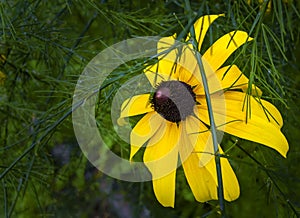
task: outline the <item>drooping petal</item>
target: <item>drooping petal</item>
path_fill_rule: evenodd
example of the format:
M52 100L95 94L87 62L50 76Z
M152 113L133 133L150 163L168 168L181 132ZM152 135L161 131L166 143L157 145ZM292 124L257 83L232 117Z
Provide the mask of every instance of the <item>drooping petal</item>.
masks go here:
M191 116L187 123L187 130L189 138L193 137L197 137L198 139L196 146L194 148L194 152L197 153L199 162L199 167L205 167L209 172L213 178L216 184L218 183L216 169L215 159L213 142L211 132L207 128L200 120ZM225 158L221 158L221 167L223 182L224 196L227 201L231 201L237 199L240 191L238 181L227 159ZM219 145L220 153L223 154L223 152Z
M217 187L215 182L209 171L204 167L200 167L199 165L199 161L198 157L196 153L192 153L182 164L186 178L196 200L200 202L205 202L211 200L217 199Z
M192 150L192 152L189 150L193 149L188 137L183 133L181 141L181 146L179 146L179 151L180 157L186 178L196 200L200 202L205 202L213 199L217 199L217 187L215 181L205 166L200 166L200 161L199 156L197 152Z
M242 31L233 31L223 36L215 42L213 44L204 54L203 57L211 66L211 68L215 71L221 67L222 65L235 50L248 41L252 40L251 36L250 38L247 33Z
M225 200L230 201L236 200L239 197L240 193L240 189L238 181L236 176L227 158L223 157L220 158L221 165L222 179L224 196ZM218 180L216 170L216 164L215 159L212 159L206 166L207 169L215 180L216 184L218 184ZM220 154L224 154L224 153L219 145Z
M199 18L194 24L195 36L198 43L198 51L202 50L201 49L204 38L209 27L213 22L216 19L221 16L224 16L224 14L219 14L221 15L206 15ZM189 35L188 39L190 37L190 33Z
M173 207L174 209L175 198L175 194L176 174L176 170L174 170L174 171L167 175L161 178L157 179L155 179L152 181L153 185L153 189L157 199L164 207Z
M281 155L285 157L288 150L288 143L285 137L280 130L283 122L279 111L270 103L261 99L260 99L258 103L258 99L240 92L226 92L224 93L226 104L226 109L218 110L218 106L214 104L214 117L217 123L224 123L223 127L225 132L236 136L245 139L266 145L278 151ZM201 120L207 124L209 124L209 117L205 99L198 97L198 101L201 105L197 106L201 117Z
M217 186L218 182L217 178L214 151L212 137L211 133L200 120L191 117L191 119L187 123L187 132L191 132L195 134L188 134L190 141L192 136L198 138L196 146L195 145L193 153L197 154L197 163L194 164L199 168L203 168L209 172L210 176L214 179L214 184L212 181L210 190L215 190ZM221 165L224 195L225 200L232 201L238 198L240 191L238 181L227 159L225 158L221 158ZM223 152L219 146L219 148L222 155ZM198 134L196 134L198 128Z
M155 112L148 112L144 117L140 119L131 132L130 139L131 148L130 153L130 161L131 161L133 157L140 148L155 134L161 135L164 132L165 128L165 121L160 115ZM164 131L161 131L157 132L160 127Z
M138 95L131 97L133 98L126 99L123 103L121 107L121 112L120 117L118 120L118 124L122 126L123 125L126 123L124 119L126 117L128 117L143 114L149 112L154 111L154 110L149 102L150 94L141 94L143 95Z
M151 173L153 182L153 187L156 197L161 204L165 206L173 207L175 199L175 181L177 165L178 157L178 146L180 135L180 131L181 127L176 125L177 124L166 121L166 127L162 137L155 134L149 141L149 146L146 148L143 159L145 164ZM163 128L160 127L158 131L159 131Z
M283 126L283 120L281 115L277 108L269 102L265 100L254 97L241 92L233 91L228 91L223 93L223 95L212 95L210 98L215 99L214 104L214 111L219 114L230 115L228 112L232 112L239 113L240 117L239 120L243 120L248 121L253 116L257 116L269 122L279 129ZM207 105L206 100L204 96L198 96L197 101L202 105L198 108L202 108L206 109ZM225 107L221 104L226 104ZM223 99L225 101L220 101Z
M146 165L152 173L152 168L154 169L158 167L160 170L156 172L161 174L153 175L153 178L163 177L163 176L168 174L175 169L177 168L172 166L177 166L178 148L179 141L181 133L180 128L181 130L181 125L177 126L177 124L165 120L165 126L161 125L158 130L162 132L162 134L156 134L152 137L151 137L145 150L144 156L143 158Z
M214 159L214 151L212 141L211 133L205 125L200 121L199 116L200 115L196 114L196 117L192 116L187 117L186 121L184 122L185 126L185 130L189 141L189 143L193 148L193 152L195 152L198 154L199 162L200 166L205 166L213 157ZM185 151L186 153L188 152L187 147Z

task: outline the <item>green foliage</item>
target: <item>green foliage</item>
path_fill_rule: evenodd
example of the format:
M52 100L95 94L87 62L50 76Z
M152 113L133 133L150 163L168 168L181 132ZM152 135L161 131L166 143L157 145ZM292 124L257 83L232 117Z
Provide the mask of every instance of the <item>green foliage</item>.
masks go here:
M115 217L219 217L218 201L203 203L196 202L185 180L183 171L179 170L177 174L176 204L174 209L162 207L156 200L150 182L138 184L119 181L107 177L90 165L80 150L73 132L71 119L72 109L72 96L78 77L91 59L103 49L122 40L137 36L165 36L183 33L190 17L216 13L225 13L225 18L220 18L217 23L213 24L204 43L204 49L208 48L217 38L230 31L238 29L248 32L255 40L236 52L228 61L236 63L250 79L250 83L254 83L262 89L264 98L275 104L281 110L284 120L283 131L291 146L286 160L271 149L226 135L222 144L239 180L241 188L241 195L239 199L225 204L228 217L298 217L300 212L299 159L299 143L300 116L298 111L300 95L300 42L300 3L292 0L284 1L279 0L257 1L190 1L192 11L188 11L183 0L155 1L123 1L119 0L105 1L82 0L34 1L23 1L1 1L0 6L0 183L0 217ZM111 98L127 79L139 74L144 64L141 59L115 70L109 77L99 96L99 104L104 105L106 109L97 115L99 131L105 135L105 141L116 154L128 159L129 155L129 145L118 138L111 123L109 110Z

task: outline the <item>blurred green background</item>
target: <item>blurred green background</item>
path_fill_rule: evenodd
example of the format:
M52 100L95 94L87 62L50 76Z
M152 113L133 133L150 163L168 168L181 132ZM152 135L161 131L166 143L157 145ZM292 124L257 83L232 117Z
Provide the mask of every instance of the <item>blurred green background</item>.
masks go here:
M226 202L226 213L228 217L299 217L300 207L299 147L300 137L300 116L299 112L300 94L300 2L291 0L258 1L254 0L218 1L190 1L192 11L187 10L185 0L97 0L75 0L47 1L39 0L9 1L3 0L0 4L0 186L0 217L163 217L219 217L218 201L203 203L196 202L187 184L182 170L178 169L175 208L164 208L157 201L154 195L151 182L139 183L122 182L104 175L92 166L83 155L76 141L71 121L72 107L72 96L78 77L91 59L103 49L122 40L137 36L167 36L180 33L187 24L189 16L196 16L225 13L225 17L217 20L212 26L206 38L204 47L208 48L214 40L228 32L237 29L246 31L255 39L255 43L249 43L244 52L240 53L236 63L263 91L263 97L277 106L284 119L283 131L289 142L290 148L286 160L271 149L257 144L225 135L222 146L226 150L240 183L241 195L239 199L233 202ZM104 132L106 142L114 152L128 159L129 145L117 138L111 123L109 110L110 98L127 79L140 73L135 63L130 63L131 68L121 67L112 75L99 99L99 104L107 105L107 116L99 115L99 131ZM232 56L232 61L238 53Z

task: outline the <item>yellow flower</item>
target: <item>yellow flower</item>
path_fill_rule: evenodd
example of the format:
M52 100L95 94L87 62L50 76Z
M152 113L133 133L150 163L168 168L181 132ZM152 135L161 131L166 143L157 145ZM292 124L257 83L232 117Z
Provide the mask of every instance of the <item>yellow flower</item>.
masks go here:
M202 85L199 66L190 45L188 35L187 43L180 53L177 49L170 50L175 41L174 37L166 37L161 39L158 44L158 63L146 68L144 72L155 91L154 93L137 95L123 102L118 123L123 124L126 117L145 114L132 129L130 140L131 145L130 160L145 143L147 145L142 159L152 175L153 188L157 199L164 206L174 207L176 169L179 163L178 155L189 185L197 201L202 202L217 198L217 177L211 133L208 128L210 124L204 89ZM210 85L210 94L217 100L213 102L214 114L218 129L238 137L266 145L276 150L285 157L288 150L288 144L280 129L283 123L280 113L272 104L258 97L261 93L257 87L252 86L252 92L256 92L256 97L248 95L244 92L248 87L248 79L239 69L236 65L222 66L231 54L239 47L248 41L252 40L245 31L234 31L223 36L214 43L202 56L202 60L209 83L215 76L221 85ZM238 181L227 159L221 157L221 165L224 190L224 197L228 202L237 199L240 193ZM200 50L206 33L211 23L221 15L206 15L197 20L194 25L196 39ZM188 66L189 70L182 66ZM224 101L217 101L223 98Z

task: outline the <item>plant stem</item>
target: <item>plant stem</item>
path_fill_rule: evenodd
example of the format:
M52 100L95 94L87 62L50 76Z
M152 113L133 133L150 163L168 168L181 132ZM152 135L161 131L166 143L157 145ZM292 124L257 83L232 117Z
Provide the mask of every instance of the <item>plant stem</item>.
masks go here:
M207 79L203 65L201 57L201 54L197 51L198 45L196 44L198 44L195 37L195 32L194 27L192 24L190 33L193 40L191 40L192 42L193 47L196 52L195 53L199 67L205 93L206 100L209 113L210 127L210 128L212 135L213 143L215 158L217 175L218 185L218 195L219 203L221 214L222 217L226 217L225 212L224 196L223 185L222 175L221 168L220 154L218 146L217 133L214 117L212 105L210 95ZM192 18L191 16L192 12L189 1L185 0L187 11L188 9L189 20L193 19Z

